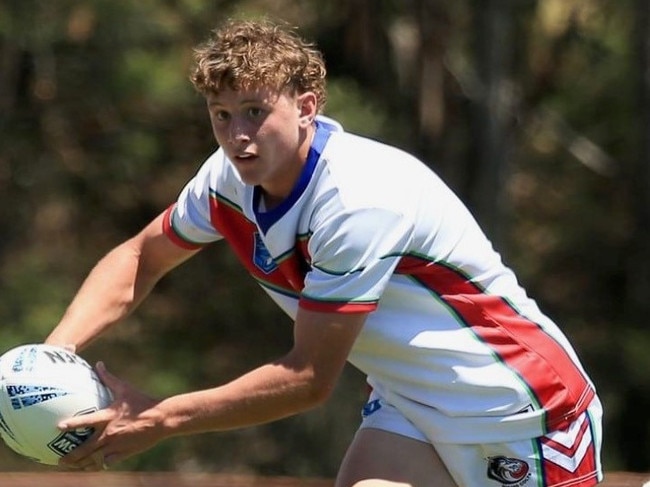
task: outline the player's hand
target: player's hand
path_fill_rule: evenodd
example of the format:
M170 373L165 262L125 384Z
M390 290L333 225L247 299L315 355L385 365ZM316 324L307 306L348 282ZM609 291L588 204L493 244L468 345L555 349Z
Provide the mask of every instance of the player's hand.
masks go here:
M46 341L43 343L47 345L56 346L62 348L67 351L73 354L76 354L77 347L73 344L68 343L64 343L50 342Z
M64 467L87 470L96 470L105 469L133 455L149 449L163 439L162 418L155 409L156 401L108 372L101 361L96 368L99 378L112 392L114 400L109 407L93 413L63 420L58 426L61 430L72 430L80 428L94 428L95 432L91 437L60 460L59 464Z

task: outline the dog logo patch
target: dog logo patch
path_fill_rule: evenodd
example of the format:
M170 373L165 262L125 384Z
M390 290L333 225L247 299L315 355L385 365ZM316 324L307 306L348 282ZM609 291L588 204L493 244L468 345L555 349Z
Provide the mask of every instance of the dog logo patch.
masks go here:
M519 486L524 485L526 481L530 478L529 467L528 463L522 460L514 458L510 458L503 456L488 457L487 477L491 479L500 482L505 486Z

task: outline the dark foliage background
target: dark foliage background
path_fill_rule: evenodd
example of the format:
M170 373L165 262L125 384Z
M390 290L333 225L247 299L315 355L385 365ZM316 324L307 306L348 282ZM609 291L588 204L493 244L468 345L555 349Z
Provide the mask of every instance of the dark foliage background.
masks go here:
M100 0L0 0L0 337L0 349L42 339L55 324L92 264L115 244L128 237L169 204L215 146L203 104L187 80L193 48L219 22L232 14L281 18L297 26L324 50L330 75L328 112L352 131L386 140L421 156L463 197L530 292L572 339L606 402L605 464L610 469L647 470L650 466L650 390L650 336L646 328L650 282L650 177L647 2L630 0L248 0L143 0L135 3ZM90 360L103 359L114 372L153 394L165 395L219 383L284 352L290 345L290 324L240 268L226 246L215 245L165 278L140 311L83 354ZM350 368L328 406L275 424L236 432L174 439L122 465L125 470L221 471L284 475L332 476L357 423L364 396L363 378ZM0 470L40 470L5 448L0 448Z

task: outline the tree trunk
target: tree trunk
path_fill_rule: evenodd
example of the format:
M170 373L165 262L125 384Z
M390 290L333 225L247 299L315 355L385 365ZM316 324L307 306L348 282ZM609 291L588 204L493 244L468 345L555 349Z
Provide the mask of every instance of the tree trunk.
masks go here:
M637 37L636 42L637 47L640 79L639 86L638 120L639 134L639 155L636 167L631 176L632 183L635 187L634 211L635 215L637 232L633 244L634 248L630 256L630 313L642 321L647 321L647 317L650 310L650 4L645 0L637 0L637 27L635 31Z
M480 92L472 113L472 133L473 147L470 164L470 206L492 240L497 242L502 240L503 227L504 179L507 165L509 128L511 117L511 86L509 82L511 65L514 54L511 36L513 24L511 8L509 0L480 0L475 3L474 11L475 19L475 62Z

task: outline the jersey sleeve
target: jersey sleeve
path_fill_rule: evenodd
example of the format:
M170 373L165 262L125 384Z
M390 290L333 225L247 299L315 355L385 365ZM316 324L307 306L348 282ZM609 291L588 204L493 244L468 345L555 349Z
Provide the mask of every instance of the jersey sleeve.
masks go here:
M369 312L375 309L384 290L401 257L409 247L413 236L413 225L401 215L385 209L374 208L337 215L321 225L321 229L315 229L308 246L312 261L312 269L305 278L305 286L301 295L300 306L316 311L343 312Z
M164 221L164 232L173 242L182 247L190 249L196 249L222 238L211 222L211 188L215 186L218 180L219 166L224 159L218 150L204 163L196 174L185 186L180 193L176 201L167 210Z

